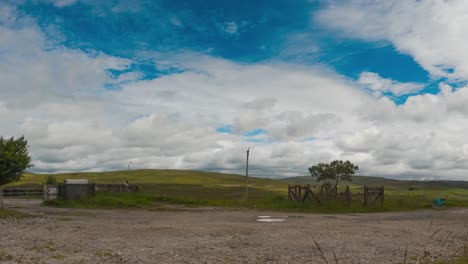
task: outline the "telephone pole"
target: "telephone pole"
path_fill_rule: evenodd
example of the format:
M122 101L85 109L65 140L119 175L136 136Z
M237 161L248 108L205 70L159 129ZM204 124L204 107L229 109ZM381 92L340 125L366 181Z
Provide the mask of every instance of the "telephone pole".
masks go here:
M245 195L245 200L249 199L248 198L248 174L249 158L249 154L250 148L247 149L246 162L246 178Z

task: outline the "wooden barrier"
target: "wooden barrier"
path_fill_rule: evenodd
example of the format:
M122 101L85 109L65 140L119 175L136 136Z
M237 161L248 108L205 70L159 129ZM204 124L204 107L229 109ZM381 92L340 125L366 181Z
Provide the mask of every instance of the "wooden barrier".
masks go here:
M288 198L289 200L305 202L307 198L311 199L315 201L316 201L320 206L321 202L317 195L313 193L312 189L310 188L310 184L304 186L298 185L288 185Z
M308 198L312 200L317 202L317 204L321 205L323 201L328 201L332 198L338 200L343 200L350 207L353 197L353 195L348 185L347 184L346 188L344 192L338 192L337 188L331 188L327 190L322 185L318 194L318 195L313 192L309 184L304 186L298 185L288 185L288 199L294 201L299 201L304 202ZM383 207L384 201L384 186L378 187L372 187L364 186L363 206L367 207L375 204L379 201L380 206Z
M64 200L76 200L80 198L81 197L87 196L94 197L95 195L95 186L94 182L89 184L59 184L58 187L58 197L62 198Z
M96 192L136 192L140 191L140 187L138 185L120 184L100 184L90 183L88 184L70 184L48 185L44 185L41 194L43 194L43 200L50 200L60 198L66 200L76 200L83 196L87 196L94 197Z
M96 191L99 192L138 192L140 189L139 185L131 184L126 184L128 185L122 184L96 184Z
M42 188L30 187L4 187L2 188L1 189L1 195L5 198L38 198L42 197L43 192Z
M378 201L380 200L380 206L383 207L384 201L384 186L378 187L372 187L364 186L364 197L363 206L367 207L373 205Z
M338 189L334 187L326 191L322 185L318 194L314 193L311 188L309 184L304 186L298 185L288 185L288 198L289 200L305 202L306 199L308 198L316 202L321 205L323 200L328 201L332 198L338 200L344 200L347 205L351 205L352 198L352 194L348 185L344 192L338 193Z

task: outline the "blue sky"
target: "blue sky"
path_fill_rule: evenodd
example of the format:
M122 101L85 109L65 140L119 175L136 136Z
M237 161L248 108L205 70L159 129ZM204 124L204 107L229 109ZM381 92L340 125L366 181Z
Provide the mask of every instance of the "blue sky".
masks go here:
M327 1L255 1L255 5L250 1L178 1L102 1L97 4L78 1L71 5L58 7L50 2L29 2L20 6L20 10L37 20L43 31L47 33L51 27L50 38L55 39L55 45L95 52L103 52L110 55L127 58L134 60L131 68L119 72L137 71L142 72L145 78L153 78L184 69L159 69L157 60L148 60L148 53L172 54L182 52L196 52L243 63L255 63L267 61L284 61L301 64L323 64L351 79L357 79L360 73L366 71L378 73L381 77L403 82L430 83L429 73L416 63L412 57L398 51L389 41L366 41L345 37L315 21L314 13L328 7Z
M463 140L468 116L468 77L468 53L465 47L467 30L463 27L468 6L464 1L379 1L353 0L243 1L45 0L10 0L0 4L0 116L6 124L0 134L15 136L24 135L29 139L36 172L79 171L95 171L125 168L130 160L135 167L150 168L198 169L243 173L243 152L252 146L252 175L271 177L303 175L312 164L347 158L358 164L362 174L402 178L460 178L468 172L468 144Z

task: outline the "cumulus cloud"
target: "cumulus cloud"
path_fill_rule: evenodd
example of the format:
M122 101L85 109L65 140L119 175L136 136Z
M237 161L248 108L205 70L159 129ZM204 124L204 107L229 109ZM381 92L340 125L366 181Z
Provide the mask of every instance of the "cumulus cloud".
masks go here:
M73 5L78 1L76 0L47 0L48 2L53 4L55 6L60 8L69 6Z
M53 98L68 98L78 95L92 94L102 89L104 83L116 83L106 71L108 69L123 69L129 66L129 60L109 56L102 53L89 54L78 50L72 50L60 47L51 48L43 33L28 17L17 19L8 19L7 23L0 24L0 48L4 51L0 53L0 79L2 83L0 90L1 95L9 100L3 102L5 106L15 108L33 107L48 101ZM15 9L8 5L1 10L7 10L13 16L18 16ZM9 23L14 20L18 23Z
M400 52L411 55L418 63L435 77L445 77L465 80L468 73L468 51L465 47L468 34L468 28L464 26L468 23L468 2L461 0L444 1L438 0L416 1L390 1L380 0L376 1L362 0L353 0L349 1L342 1L332 4L327 8L318 12L316 17L324 26L338 30L346 37L377 41L382 40L391 42Z
M231 22L226 22L223 27L224 32L228 33L229 34L236 34L238 32L238 28L237 24L233 21L229 21Z
M370 72L362 72L359 77L358 82L366 87L379 96L386 92L390 93L396 96L399 96L407 94L412 94L418 92L424 88L424 85L416 83L407 83L409 82L403 83L399 82L389 79L383 78L376 73Z
M335 159L348 159L359 165L361 174L409 178L439 178L463 179L468 171L468 143L464 136L468 128L468 87L454 88L442 82L439 87L441 93L420 95L411 93L420 88L417 84L399 83L370 72L363 73L357 83L323 67L305 66L268 62L252 64L237 63L227 60L188 52L177 55L155 55L154 60L181 70L150 80L140 79L141 73L129 70L133 60L114 57L100 52L89 52L53 45L33 21L24 16L19 21L14 7L0 8L6 15L0 18L0 50L9 51L0 53L0 135L5 136L18 136L24 134L29 141L35 171L42 172L124 169L130 160L136 168L199 169L243 173L245 150L251 146L251 163L252 175L269 177L304 175L310 165ZM375 97L360 89L364 85L374 91L410 95L404 104L397 105L386 97ZM127 70L126 74L116 77L108 73L109 69ZM229 133L219 133L217 129L226 126L233 127ZM353 19L360 22L361 14Z

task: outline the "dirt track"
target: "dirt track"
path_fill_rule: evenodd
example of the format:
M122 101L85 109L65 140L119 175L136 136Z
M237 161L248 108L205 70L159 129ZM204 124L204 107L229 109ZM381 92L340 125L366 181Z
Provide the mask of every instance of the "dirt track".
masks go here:
M37 216L16 220L12 219L0 220L0 259L8 263L47 263L325 263L314 240L318 243L328 263L335 263L333 252L339 263L394 263L403 262L406 246L408 246L408 258L428 252L434 256L447 256L453 254L466 240L465 224L468 219L468 210L432 211L420 211L416 212L342 215L284 213L249 210L229 210L212 208L194 209L168 207L172 210L88 210L64 209L36 206L32 203L16 209ZM286 218L285 222L271 223L256 222L257 216L266 215Z

